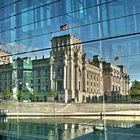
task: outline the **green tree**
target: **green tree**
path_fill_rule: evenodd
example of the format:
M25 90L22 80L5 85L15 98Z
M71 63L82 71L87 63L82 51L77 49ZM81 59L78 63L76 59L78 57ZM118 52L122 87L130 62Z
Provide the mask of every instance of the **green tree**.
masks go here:
M33 89L32 90L31 94L30 92L30 97L31 101L35 101L37 97L37 91Z
M48 90L47 93L47 99L53 101L51 100L55 100L57 96L57 94L55 90Z
M23 100L24 96L24 94L22 90L19 90L18 94L17 95L18 100L21 101Z
M49 98L50 97L55 97L56 95L56 91L54 90L48 90L47 94Z
M130 89L130 94L132 99L140 99L140 82L136 80L132 82L132 85Z
M4 90L2 95L4 100L6 100L6 101L10 99L11 97L10 91L7 89Z

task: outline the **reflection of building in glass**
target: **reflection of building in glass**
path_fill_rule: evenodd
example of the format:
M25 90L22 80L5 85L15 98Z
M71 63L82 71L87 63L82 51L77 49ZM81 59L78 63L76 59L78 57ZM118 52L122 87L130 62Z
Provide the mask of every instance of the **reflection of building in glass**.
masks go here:
M17 58L15 61L14 59L12 64L11 62L5 63L3 65L3 62L0 66L0 90L1 94L6 90L7 90L11 93L12 93L14 88L16 88L17 91L23 90L25 94L25 96L27 95L28 97L28 90L26 84L26 83L30 83L31 82L32 70L32 63L30 59L29 58L25 58L21 59L22 58Z
M0 49L0 65L3 64L12 63L12 58L11 53L7 51L7 52L3 50Z
M126 68L123 66L119 66L113 65L109 63L103 62L100 61L98 56L93 56L93 60L89 63L86 59L86 55L82 53L83 45L81 40L71 35L65 35L61 36L52 38L52 49L50 53L50 58L45 58L32 60L32 61L28 58L18 58L14 62L12 68L10 63L6 65L9 66L9 69L13 68L13 71L16 71L16 74L13 80L16 80L14 86L18 85L18 90L23 90L26 95L28 90L27 85L33 89L37 91L40 100L48 90L55 90L57 93L58 100L68 102L68 101L81 102L93 102L96 98L100 99L104 93L113 95L115 94L128 95L128 80L129 78L127 74ZM4 90L5 86L1 86L1 92ZM7 68L6 70L5 74L9 74ZM1 65L1 70L2 70L5 65ZM3 83L3 80L0 81ZM7 81L10 79L6 79Z
M12 69L12 65L10 64L1 64L0 67L0 96L2 96L2 92L3 94L4 90L8 89L11 93L12 91L12 73L13 73Z
M85 101L91 100L92 96L95 95L102 95L103 91L102 86L102 80L101 78L102 72L100 72L100 67L97 67L88 63L87 62L85 56L82 52L83 47L81 41L81 40L70 35L64 35L66 36L54 37L52 40L52 48L50 60L52 69L52 89L56 89L60 93L58 97L61 100L65 100L65 102L70 101L80 102ZM74 45L69 45L69 44L73 44Z
M37 91L38 94L39 92L39 96L42 97L43 97L46 92L50 89L50 59L48 58L44 58L44 57L41 59L37 59L36 57L36 59L32 61L32 72L31 87L36 91Z
M115 66L109 63L103 62L100 61L98 56L93 56L93 58L92 62L87 62L85 54L82 53L83 45L80 40L70 35L63 35L65 36L55 37L52 40L52 48L50 60L51 64L51 89L55 89L58 93L59 92L58 96L59 100L62 100L66 102L71 100L77 102L90 102L95 100L93 99L97 97L97 98L102 96L105 91L105 93L107 92L112 94L116 94L118 93L122 95L128 95L128 77L126 69L124 66ZM114 80L112 76L116 77L114 78ZM71 44L73 45L68 45ZM111 80L113 79L114 81Z
M127 68L131 77L131 80L140 80L139 68L140 69L139 61L140 57L140 38L140 5L139 0L0 0L0 48L6 50L10 51L15 54L15 53L45 48L49 46L52 35L69 34L73 34L84 41L86 46L85 50L88 58L90 54L95 55L99 55L106 60L110 59L112 57L119 56L120 59L118 63L129 66ZM64 31L60 30L60 26L67 24L68 26L67 30ZM102 41L102 47L99 47L101 39ZM91 41L90 43L86 43L86 41ZM86 49L90 47L90 51ZM95 50L92 54L91 50Z
M41 119L36 120L28 121L22 119L18 122L14 119L0 118L1 123L0 128L1 135L2 140L6 139L5 138L5 136L8 140L13 139L28 139L32 140L39 139L39 140L44 139L49 139L53 140L57 139L61 140L74 139L86 139L91 140L89 139L100 140L104 140L104 132L102 131L93 131L93 125L89 125L88 123L72 123L58 122L61 120L56 120L56 122L52 122L54 121L48 119L44 121L40 120ZM107 121L107 138L111 140L113 136L113 140L122 139L122 135L123 136L123 140L128 140L128 137L133 137L137 140L139 139L139 124L135 125L133 123L135 122L127 121Z
M126 95L128 94L129 76L127 75L127 71L125 67L121 65L116 66L109 63L103 62L103 71L104 87L104 91L108 92L112 91L116 92L115 91L120 93L122 95Z

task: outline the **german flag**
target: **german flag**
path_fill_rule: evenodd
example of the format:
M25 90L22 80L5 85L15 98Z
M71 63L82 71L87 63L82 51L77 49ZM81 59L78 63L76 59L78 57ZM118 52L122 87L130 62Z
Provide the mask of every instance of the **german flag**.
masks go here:
M114 59L114 61L119 61L119 56L116 56Z
M60 30L67 30L68 27L67 24L63 24L65 25L60 26Z

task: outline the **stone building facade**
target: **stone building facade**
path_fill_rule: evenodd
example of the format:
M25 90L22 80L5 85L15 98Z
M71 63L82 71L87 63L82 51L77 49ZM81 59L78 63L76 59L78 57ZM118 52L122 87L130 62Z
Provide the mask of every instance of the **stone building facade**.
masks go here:
M39 100L43 100L43 98L47 91L50 90L50 59L48 58L44 58L44 55L43 58L39 59L36 58L36 59L32 61L32 72L31 85L30 83L31 88L32 88L38 93L40 98L39 99Z
M0 49L0 65L5 64L12 63L12 56L10 52Z
M0 77L0 92L2 93L6 87L10 87L10 92L15 87L17 87L18 91L22 89L27 96L29 95L29 88L33 89L37 92L39 100L43 100L44 96L48 90L52 90L56 91L57 95L58 101L66 102L94 102L102 97L104 93L109 94L115 91L122 95L128 95L129 83L129 78L125 67L120 65L120 66L113 65L110 63L105 62L101 62L99 56L93 56L93 60L90 62L86 60L86 54L83 54L83 45L81 40L71 35L62 35L64 36L53 37L51 41L52 43L52 48L50 52L50 58L44 58L44 55L41 59L37 59L32 60L29 58L18 58L13 61L12 65L9 63L5 65L1 64L0 67L0 71L10 75L12 77L6 80L8 84L5 87L4 84L5 80ZM6 69L4 68L6 65Z
M52 49L50 58L51 68L51 89L55 89L55 90L60 93L58 94L59 100L62 100L66 102L70 101L79 102L85 102L93 99L94 94L99 96L103 94L103 86L102 71L100 65L98 66L93 65L88 63L85 56L82 51L83 47L81 40L73 36L69 35L63 35L65 36L55 37L52 40Z
M104 92L108 99L106 100L112 100L111 103L112 101L115 102L121 101L124 102L125 100L125 102L130 100L128 94L129 96L129 81L130 83L129 75L127 73L127 68L122 65L112 65L111 63L103 62L103 77L104 83L103 81L104 85ZM122 101L123 99L124 101ZM109 99L110 98L112 99Z
M129 76L128 76L126 68L124 66L120 65L117 66L113 65L110 63L103 62L103 72L104 86L104 90L105 92L109 92L113 91L118 92L122 95L126 95L128 94L129 84Z

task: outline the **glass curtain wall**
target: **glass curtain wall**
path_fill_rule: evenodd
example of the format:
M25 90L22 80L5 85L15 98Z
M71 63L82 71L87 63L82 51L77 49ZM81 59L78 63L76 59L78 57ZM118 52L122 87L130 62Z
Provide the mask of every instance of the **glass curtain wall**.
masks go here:
M84 47L83 50L86 54L87 59L91 60L94 55L99 55L102 61L106 61L115 65L124 65L127 69L130 80L130 82L136 80L140 80L140 66L139 62L140 56L140 14L140 4L139 0L74 0L0 0L0 48L3 50L12 52L13 58L17 58L17 56L24 57L30 57L35 60L35 56L41 59L43 54L47 59L49 56L49 51L35 53L36 50L51 48L51 41L52 37L67 34L71 34L81 39ZM60 26L67 24L67 30L61 30ZM29 50L34 52L27 54L18 55L18 53L28 52Z

